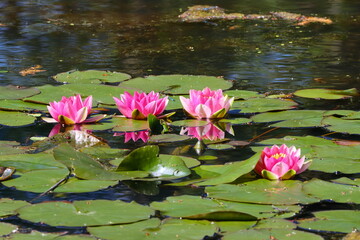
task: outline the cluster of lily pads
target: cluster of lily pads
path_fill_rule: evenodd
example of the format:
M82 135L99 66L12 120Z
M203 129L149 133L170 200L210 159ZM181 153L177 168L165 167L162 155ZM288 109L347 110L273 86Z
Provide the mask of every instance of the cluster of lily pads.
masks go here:
M330 99L350 98L359 94L355 89L347 90L309 89L295 91L294 96L284 95L266 95L251 91L229 90L233 83L218 77L179 75L165 75L131 79L129 75L122 73L89 70L61 73L55 76L55 80L64 84L56 86L43 86L36 88L24 88L2 87L0 94L0 124L10 128L33 124L44 124L41 119L57 123L47 137L35 139L33 144L25 147L9 141L0 141L0 166L14 171L4 171L2 184L14 190L31 192L35 198L27 201L4 199L0 201L1 217L6 218L16 215L22 220L63 228L84 227L88 234L76 236L82 239L87 238L117 239L119 235L132 239L201 239L208 235L227 239L257 239L261 236L281 239L288 237L295 239L323 239L310 231L349 233L359 224L360 212L352 210L331 210L315 212L312 218L299 219L302 206L328 200L340 203L360 204L358 153L360 149L356 142L308 136L291 136L267 139L250 146L255 155L242 161L236 159L225 164L209 164L213 156L203 155L205 148L220 152L235 149L241 152L241 148L225 136L235 134L231 126L263 123L272 128L300 128L315 127L348 134L359 134L360 116L358 111L344 110L296 110L298 104L291 98L304 97ZM71 202L53 201L41 202L44 196L52 193L55 199L57 194L91 192L118 186L119 180L134 191L147 195L158 195L160 186L169 186L177 188L200 187L203 197L184 194L170 197L160 202L153 202L148 206L116 200L76 200ZM76 239L74 235L58 233L42 233L35 231L26 234L16 230L16 226L3 222L1 235L54 239ZM123 136L125 142L140 141L142 146L131 151L112 147L95 135L102 131L110 131L115 137ZM170 154L160 154L161 146L175 142L186 144L181 148L177 148ZM312 177L315 172L341 173L341 177L328 180L317 179ZM198 151L198 159L183 155L189 145ZM182 111L172 112L182 108L191 119L181 119ZM299 178L294 175L303 172ZM180 128L179 134L174 133Z

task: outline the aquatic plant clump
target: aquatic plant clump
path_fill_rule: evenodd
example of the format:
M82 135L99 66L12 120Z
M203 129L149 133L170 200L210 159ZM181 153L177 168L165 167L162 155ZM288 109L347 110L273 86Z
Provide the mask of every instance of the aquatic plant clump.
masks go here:
M305 156L300 158L300 154L301 150L297 149L293 146L289 148L284 144L280 146L274 145L270 148L267 147L262 151L260 159L255 167L255 172L267 179L271 180L275 180L282 179L282 180L289 179L295 175L301 173L307 169L311 163L311 161L305 161Z

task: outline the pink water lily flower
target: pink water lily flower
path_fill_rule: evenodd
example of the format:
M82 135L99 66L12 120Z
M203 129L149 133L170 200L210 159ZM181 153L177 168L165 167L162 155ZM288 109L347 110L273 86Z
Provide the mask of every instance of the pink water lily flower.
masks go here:
M89 96L83 101L80 95L79 95L69 97L69 98L63 96L59 102L54 101L49 103L50 106L47 106L49 112L53 119L42 118L48 122L57 122L66 125L70 125L84 123L95 122L103 118L103 115L92 118L87 119L87 118L91 111L92 107L92 96Z
M128 118L136 119L140 120L147 119L148 115L151 114L158 116L163 113L168 103L168 97L160 98L159 93L152 91L148 94L135 91L133 96L128 92L123 92L125 93L120 95L120 99L115 97L113 97L119 110L122 114Z
M226 115L230 108L235 98L230 98L226 95L223 95L222 89L215 90L213 91L207 87L201 91L195 90L189 90L190 97L189 99L184 97L180 96L180 100L184 109L188 115L194 118L201 119L211 119L222 118Z
M307 169L311 163L311 161L305 161L305 156L300 157L300 149L297 149L293 146L289 148L284 144L280 147L274 144L271 148L265 147L261 154L260 160L258 162L255 167L255 172L267 179L272 180L283 179L281 180L289 179L295 175L301 173Z

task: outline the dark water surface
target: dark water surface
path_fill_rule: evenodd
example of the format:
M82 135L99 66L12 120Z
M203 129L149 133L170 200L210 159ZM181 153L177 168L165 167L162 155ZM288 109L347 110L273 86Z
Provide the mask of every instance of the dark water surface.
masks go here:
M242 1L236 0L209 1L101 0L94 1L84 0L71 1L67 0L1 0L0 6L0 85L38 86L57 83L50 77L58 73L76 69L81 70L93 69L126 72L134 77L150 75L171 74L188 74L222 76L226 79L233 80L235 89L254 90L263 93L288 93L305 88L328 88L337 89L360 88L360 1L340 0L305 0L301 1L283 0L246 0ZM179 21L178 16L190 6L196 4L217 5L233 12L266 14L271 11L284 11L329 18L335 21L333 25L312 24L307 26L296 26L290 23L258 20L188 23ZM51 195L40 200L109 199L133 200L145 204L155 200L161 200L170 195L193 194L198 195L202 194L202 189L172 188L163 187L157 196L146 196L133 191L125 184L120 184L116 187L94 193L58 195ZM35 126L18 128L0 127L0 140L13 140L25 145L31 144L30 136L47 136L52 127L43 123ZM352 100L328 101L300 100L300 108L311 109L347 109L358 110L360 106L359 97ZM234 140L248 140L266 131L266 126L259 125L251 127L236 127ZM321 129L293 130L278 129L259 139L292 135L321 135L327 133ZM222 162L230 161L235 158L244 159L251 155L251 151L244 149L240 155L237 151L210 151L209 155L222 156ZM37 194L0 188L1 196L24 200L32 200ZM47 71L34 75L20 76L19 71L38 64ZM134 144L124 145L121 138L114 139L109 133L100 133L99 137L110 138L113 146L134 148ZM26 223L13 219L17 224L27 226ZM163 148L161 152L171 152L172 149ZM195 152L189 152L188 156L195 156Z

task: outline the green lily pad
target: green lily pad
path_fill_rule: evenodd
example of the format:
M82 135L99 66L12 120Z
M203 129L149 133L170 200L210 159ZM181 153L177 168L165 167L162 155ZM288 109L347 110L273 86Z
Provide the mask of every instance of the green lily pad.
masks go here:
M223 119L219 120L219 123L231 123L233 125L247 124L251 122L251 120L247 118L235 118L231 119Z
M68 235L63 235L63 233L50 233L40 232L33 230L29 233L23 233L20 231L11 234L7 239L16 240L55 240L53 239L60 240L87 240L91 239L95 240L95 238L91 236L85 235L72 235L74 234Z
M63 83L77 83L75 84L84 83L92 83L119 82L130 79L132 77L131 76L125 73L95 70L88 70L84 71L78 71L66 72L60 73L52 77L57 81Z
M19 208L30 205L28 202L24 201L16 200L5 198L1 198L0 201L0 217L5 217L17 214L16 211Z
M360 184L360 179L358 178L357 178L353 180L346 177L342 177L344 178L340 178L338 179L332 180L332 182L337 183L351 185L358 186L359 188Z
M297 105L298 104L291 100L272 99L270 98L251 98L246 100L240 101L235 101L230 109L235 110L241 110L241 113L255 113L271 111L278 110L282 110L291 109L297 106Z
M129 223L147 219L153 214L153 210L146 206L140 205L134 202L130 203L126 203L121 201L97 200L88 200L86 201L75 201L71 203L67 202L48 202L35 204L18 209L19 217L22 219L34 222L39 222L54 226L88 226L107 225Z
M232 202L206 198L196 196L182 195L184 196L168 197L164 202L154 202L149 205L156 210L160 211L161 214L172 217L181 218L218 221L254 221L261 218L274 217L279 213L276 206ZM301 208L298 206L292 206L285 211L283 217L290 217L296 214Z
M98 146L100 147L95 146L95 147L88 148L84 148L80 149L80 152L86 153L86 154L91 156L92 158L97 159L105 160L121 158L125 156L129 151L128 149L110 148L108 145L107 147L103 146Z
M305 204L317 202L319 201L319 199L309 196L302 191L303 184L299 181L290 180L284 181L271 181L264 179L260 179L253 181L238 185L222 184L211 187L207 187L205 190L208 194L209 197L226 200L239 202L243 202L263 204L284 205L291 205L299 203Z
M258 222L254 227L254 229L262 229L266 228L277 229L294 229L297 227L295 223L291 221L285 219L279 218L266 218L268 219L263 219ZM281 211L285 211L286 212L290 210L287 208L281 208L283 207L278 208L274 206L272 207L277 210L281 213Z
M18 229L19 228L15 225L14 225L7 223L1 222L0 225L0 236L8 235L9 234Z
M310 240L324 240L321 236L311 233L296 230L284 229L279 229L266 228L262 229L257 229L241 230L237 232L228 234L226 234L221 238L224 240L249 240L270 239L284 239L301 240L305 239Z
M204 126L208 124L209 124L209 122L204 120L188 119L186 120L182 120L171 122L170 125L175 126L182 127L180 126L189 127L195 127Z
M132 79L128 81L120 83L120 87L125 88L131 89L139 91L150 92L150 91L161 92L168 94L188 94L190 89L203 90L206 86L213 90L222 89L227 89L232 87L232 83L223 79L223 78L211 76L205 76L183 75L159 75L157 76L150 76L143 78L138 78Z
M49 104L49 102L60 101L63 96L69 97L77 94L81 94L84 97L92 95L93 97L93 104L102 103L106 104L115 105L113 97L119 97L125 90L119 87L115 86L106 85L98 84L64 84L66 85L55 86L49 85L45 85L37 88L42 92L40 94L24 99L26 101L44 104Z
M54 158L68 167L77 177L81 179L104 180L125 180L132 179L132 176L130 177L123 174L108 171L99 163L84 153L77 151L68 144L62 144L54 150Z
M316 110L294 110L290 111L272 112L267 113L263 113L256 115L251 118L254 122L273 122L282 121L278 123L271 124L272 127L287 127L291 128L298 127L315 127L322 126L321 122L323 118L324 111Z
M350 203L350 202L355 203L360 203L360 191L357 186L353 186L335 183L328 182L316 179L314 179L304 184L303 189L305 193L309 195L323 200L327 199L332 200L337 202ZM318 190L321 189L321 191Z
M345 119L331 116L324 118L324 119L322 123L327 126L326 127L326 128L332 131L344 133L353 134L360 134L360 120L358 119L352 120L354 119Z
M216 150L228 150L235 149L235 147L231 145L227 144L211 144L207 145L208 150L209 149Z
M42 153L38 153L36 154L18 154L4 155L0 155L0 166L5 167L14 167L19 172L25 172L34 170L57 169L61 168L65 168L66 167L62 164L56 161L55 160L52 154Z
M157 177L163 179L167 179L178 178L186 176L190 174L190 170L188 168L185 164L181 157L177 156L167 155L163 155L162 157L158 157L159 153L159 147L155 145L149 145L137 149L133 151L127 156L123 160L118 167L116 171L146 171L150 173L153 177Z
M180 96L182 96L186 98L190 98L189 97L188 95L176 95L172 96L168 96L169 101L166 107L166 110L172 110L181 109L183 108L182 104L180 100Z
M149 125L147 121L142 120L138 120L130 119L124 117L116 116L117 117L112 117L112 119L110 120L113 125L113 131L125 132L129 132L136 131L145 130L149 129Z
M2 182L2 184L8 187L14 187L18 190L41 193L46 191L56 184L58 182L66 177L70 172L66 169L57 169L55 170L36 170L24 173L20 175L20 177Z
M170 219L163 221L160 225L157 219L151 219L146 221L136 223L117 226L92 227L88 228L89 232L94 235L103 239L118 240L120 235L122 240L138 240L149 239L153 240L158 239L171 239L194 240L202 239L206 236L212 236L217 230L216 225L208 221L196 221L190 220Z
M0 99L5 99L9 100L16 99L21 99L23 98L32 96L40 93L40 91L38 89L34 88L24 88L13 86L0 86Z
M199 161L194 158L182 156L178 156L176 157L180 157L185 164L188 168L192 168L201 164ZM174 156L174 155L161 154L159 155L160 161L160 162L165 161L167 161L164 159L168 159Z
M81 180L74 178L70 178L67 182L61 185L54 190L54 192L69 192L74 193L91 192L106 188L118 184L118 181L109 181L89 180Z
M0 100L0 108L1 110L16 111L27 111L27 112L35 110L46 111L47 111L47 109L46 105L42 104L31 103L29 102L25 102L21 100Z
M237 100L242 99L257 98L261 98L266 96L255 91L241 90L228 90L223 93L229 96L229 97L233 97Z
M332 210L328 211L323 211L312 213L316 216L314 218L299 220L299 227L306 229L326 231L335 232L340 232L349 233L356 229L360 226L360 211L348 210Z
M307 98L320 99L328 99L332 100L348 98L359 95L358 90L357 92L356 88L352 88L350 89L343 90L325 89L305 89L299 90L294 92L294 95L301 97Z
M237 162L233 162L223 165L217 166L219 167L209 166L202 166L202 169L210 171L215 171L215 173L221 174L214 177L198 183L195 184L201 186L211 185L215 185L225 183L229 183L234 181L238 178L252 171L256 164L259 159L260 154L256 154L249 158L249 159Z
M0 111L0 125L15 126L19 126L28 125L34 123L34 122L36 118L32 116L22 112L2 111Z
M20 149L19 143L18 143L14 141L0 141L0 157L1 155L5 155L16 154L25 153L26 150L21 148Z

